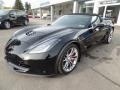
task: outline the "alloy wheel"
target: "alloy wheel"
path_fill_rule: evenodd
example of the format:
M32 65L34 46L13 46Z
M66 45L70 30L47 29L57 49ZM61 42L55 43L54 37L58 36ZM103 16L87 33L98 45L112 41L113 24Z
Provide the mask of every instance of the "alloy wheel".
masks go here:
M6 21L4 24L6 29L9 29L11 27L10 23Z
M110 43L112 40L113 34L113 30L111 30L108 37L108 42Z
M77 48L73 47L71 47L67 52L64 58L62 59L64 59L62 65L62 67L65 72L69 72L73 70L76 65L77 64L79 51L78 52Z
M25 27L26 26L28 25L28 21L26 19L24 22Z

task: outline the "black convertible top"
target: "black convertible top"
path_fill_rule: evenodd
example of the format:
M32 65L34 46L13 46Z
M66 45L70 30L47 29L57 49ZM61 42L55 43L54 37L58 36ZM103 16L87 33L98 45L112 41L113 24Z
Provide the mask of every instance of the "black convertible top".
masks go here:
M67 14L70 15L84 15L95 16L99 17L101 22L103 21L101 17L97 14L84 13L73 13L71 14Z
M71 14L67 14L70 15L85 15L96 16L100 16L98 14L94 14L84 13L73 13Z

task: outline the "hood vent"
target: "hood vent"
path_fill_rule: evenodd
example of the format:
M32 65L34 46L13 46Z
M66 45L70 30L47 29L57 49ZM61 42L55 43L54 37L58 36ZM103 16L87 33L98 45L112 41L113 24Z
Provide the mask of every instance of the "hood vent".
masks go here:
M32 36L37 33L33 31L29 31L25 34L28 36Z

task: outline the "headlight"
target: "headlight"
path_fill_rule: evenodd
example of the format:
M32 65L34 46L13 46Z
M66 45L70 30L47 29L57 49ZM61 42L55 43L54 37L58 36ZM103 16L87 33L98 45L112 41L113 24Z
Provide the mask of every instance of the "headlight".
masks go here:
M32 53L30 54L35 53L41 53L49 51L49 50L57 44L60 40L61 39L50 39L52 40L47 40L39 44L32 49L29 53Z

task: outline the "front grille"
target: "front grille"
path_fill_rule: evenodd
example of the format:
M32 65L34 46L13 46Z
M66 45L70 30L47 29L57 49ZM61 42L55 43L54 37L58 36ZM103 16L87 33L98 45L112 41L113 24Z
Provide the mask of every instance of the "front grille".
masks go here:
M21 58L16 55L12 54L8 54L6 57L7 61L17 65L20 66L28 68L29 66L26 64L24 62Z
M40 74L44 75L53 74L54 72L54 61L52 60L53 61L49 60L50 61L46 60L41 61L43 60L31 60L25 61L21 59L21 58L16 55L7 53L6 55L8 55L6 57L7 61L11 63L24 68L28 68L30 70L26 73L36 74ZM14 70L18 70L16 71L20 70L20 69L13 66Z

